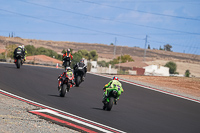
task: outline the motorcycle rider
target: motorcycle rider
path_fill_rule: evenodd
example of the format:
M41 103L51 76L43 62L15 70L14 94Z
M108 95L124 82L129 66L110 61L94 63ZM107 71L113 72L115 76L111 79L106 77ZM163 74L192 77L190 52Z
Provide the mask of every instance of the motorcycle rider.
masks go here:
M60 89L61 81L63 77L65 80L67 73L73 74L73 73L70 67L67 67L65 71L60 75L58 77L59 82L58 83L58 90ZM72 86L70 87L75 86L75 84L74 79L72 80L71 81Z
M64 61L65 58L68 63L67 64L69 63L69 66L67 66L68 68L71 64L71 59L72 61L73 57L71 54L70 49L66 49L68 50L64 52L66 53L63 54L63 59ZM63 62L63 63L64 63L65 62Z
M115 100L115 104L117 104L118 99L119 101L119 96L122 95L120 94L124 92L124 89L122 88L122 84L119 82L118 77L114 76L113 79L114 80L112 80L107 84L105 85L103 89L104 91L103 99L102 102L104 103L106 100L108 95L111 90L117 90L118 94L117 93L117 98Z
M22 52L24 59L25 62L26 60L26 56L27 52L23 44L22 47Z
M14 63L16 63L17 59L16 61L16 56L17 54L21 54L22 56L22 60L23 58L25 62L26 60L26 56L25 56L27 52L24 47L24 45L21 46L21 45L17 47L14 51Z
M83 58L80 60L81 61L76 64L75 65L73 68L74 69L74 73L76 73L77 70L82 70L84 74L82 80L83 82L86 76L87 68L87 67L84 63L84 58ZM78 69L81 68L83 69Z

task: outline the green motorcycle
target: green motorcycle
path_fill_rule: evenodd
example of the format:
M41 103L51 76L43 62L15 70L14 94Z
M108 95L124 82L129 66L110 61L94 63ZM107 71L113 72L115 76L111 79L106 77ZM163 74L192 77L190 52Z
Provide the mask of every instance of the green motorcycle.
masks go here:
M118 95L118 91L114 89L112 90L108 93L108 95L103 103L104 104L103 109L104 110L111 111L112 107L115 102L115 100L118 96L116 95Z

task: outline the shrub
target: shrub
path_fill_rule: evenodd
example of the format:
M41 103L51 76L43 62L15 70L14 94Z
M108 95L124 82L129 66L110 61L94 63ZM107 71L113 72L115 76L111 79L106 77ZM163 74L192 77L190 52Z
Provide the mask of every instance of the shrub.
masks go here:
M191 74L189 70L186 70L185 73L185 77L190 77L190 73Z
M175 63L171 61L169 63L168 61L165 65L165 67L168 67L169 69L169 73L171 74L175 74L177 67L176 63Z

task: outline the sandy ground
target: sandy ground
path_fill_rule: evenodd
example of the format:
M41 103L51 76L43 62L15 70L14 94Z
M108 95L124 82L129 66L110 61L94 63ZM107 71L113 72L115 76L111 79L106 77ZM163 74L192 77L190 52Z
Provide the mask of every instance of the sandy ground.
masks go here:
M177 68L176 72L179 72L180 75L184 75L186 70L189 70L191 74L191 76L200 77L200 63L192 63L184 62L176 61L172 61L175 62L177 64ZM159 65L163 66L168 62L170 61L162 60L155 60L153 61L148 61L144 63L147 63L149 65Z
M173 92L173 93L181 95L200 100L200 78L196 78L178 77L173 77L149 76L140 76L124 75L120 75L117 77L122 78L124 78L125 79L138 81L148 86L152 86L157 88L161 88L166 91Z

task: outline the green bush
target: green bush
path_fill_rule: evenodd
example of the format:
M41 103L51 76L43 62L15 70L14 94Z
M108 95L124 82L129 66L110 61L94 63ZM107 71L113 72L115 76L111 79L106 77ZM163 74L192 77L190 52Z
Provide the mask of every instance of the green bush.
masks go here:
M169 69L169 73L171 74L175 74L177 67L176 63L175 63L171 61L169 63L168 61L165 65L165 67L168 67Z
M191 74L189 70L186 70L185 73L185 77L190 77L190 73Z

